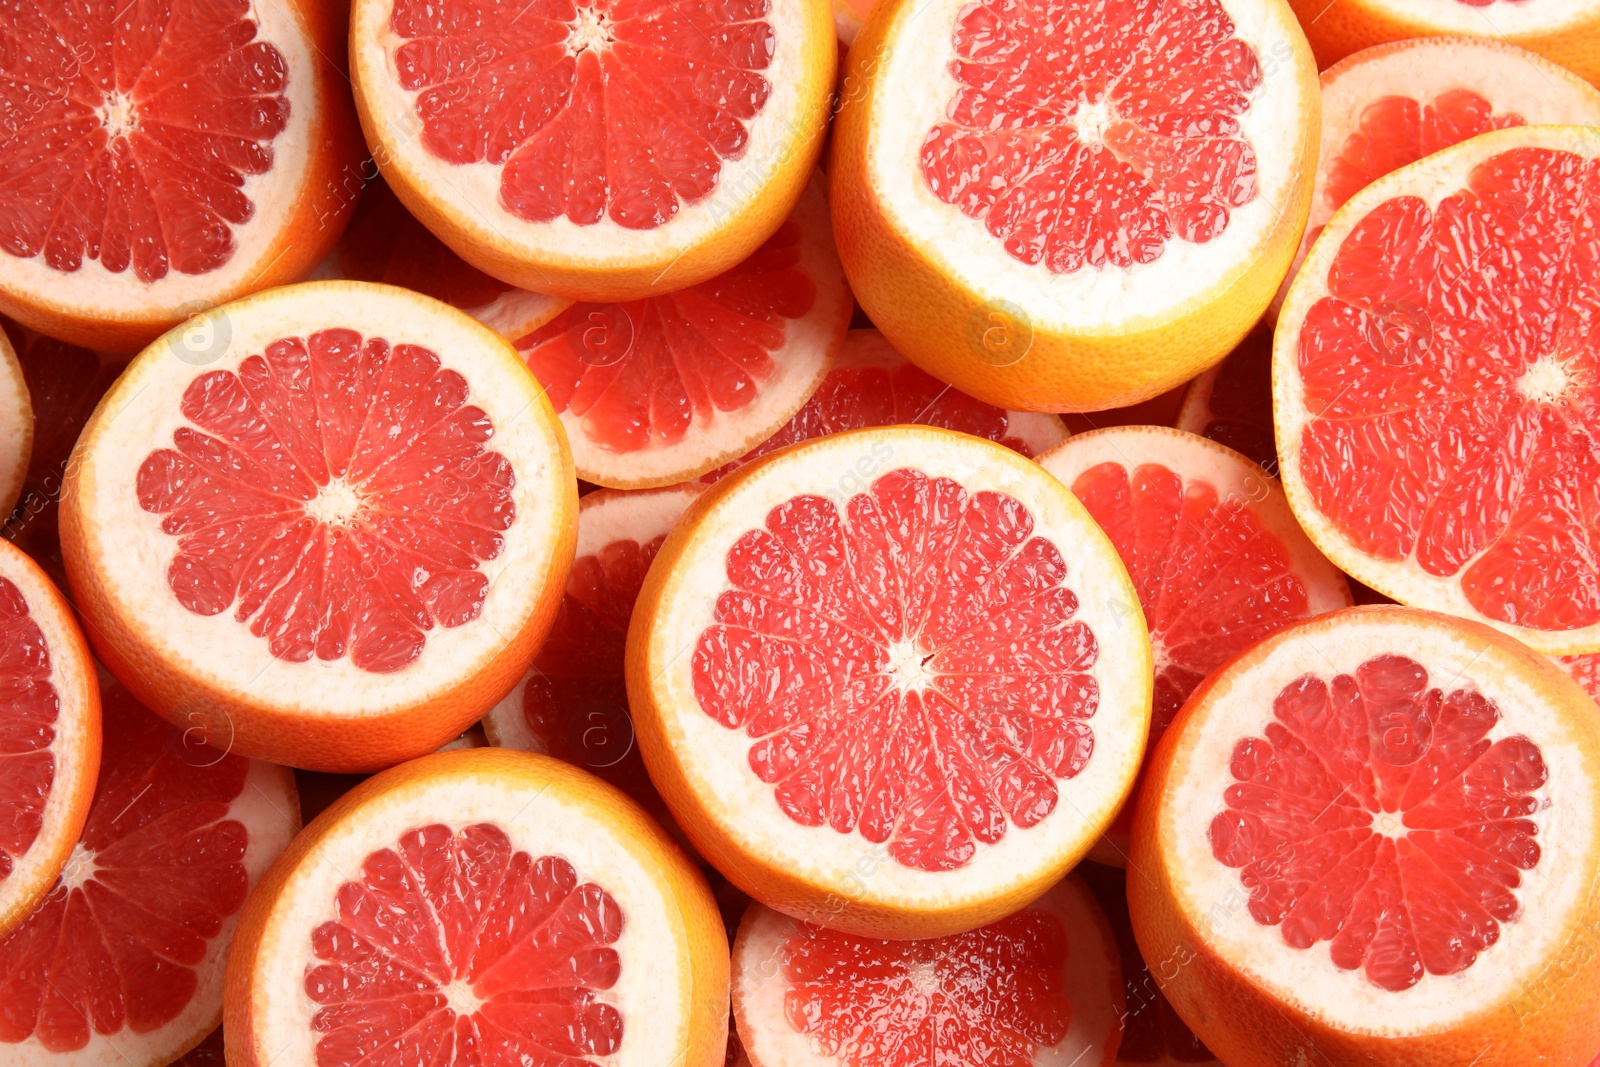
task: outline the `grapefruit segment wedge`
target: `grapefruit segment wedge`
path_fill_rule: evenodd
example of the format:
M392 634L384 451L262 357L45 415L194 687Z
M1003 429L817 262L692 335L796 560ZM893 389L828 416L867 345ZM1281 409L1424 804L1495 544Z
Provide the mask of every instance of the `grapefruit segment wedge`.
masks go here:
M9 338L0 332L0 512L9 513L17 503L29 472L35 426L35 419L28 385L21 362Z
M1173 722L1184 702L1210 672L1268 635L1296 621L1352 604L1345 578L1313 546L1296 523L1278 484L1247 458L1214 442L1167 427L1118 427L1079 435L1046 453L1038 462L1072 491L1115 545L1138 592L1153 647L1154 689L1150 741L1152 746ZM1124 864L1132 806L1125 808L1093 855L1103 863Z
M216 339L204 370L173 356L183 335L170 335L135 360L85 429L67 477L61 535L69 574L103 660L134 691L176 723L201 715L205 737L278 762L324 770L366 770L438 748L491 708L524 672L553 617L571 558L576 495L570 460L554 415L508 343L459 311L406 290L357 282L317 282L279 289L216 310L189 327Z
M1115 941L1102 913L1079 879L1069 876L1043 897L1016 914L971 932L930 939L877 940L802 922L757 904L747 910L734 948L733 1009L746 1055L753 1067L905 1067L943 1060L964 1064L1002 1063L1028 1067L1111 1067L1122 1033L1122 982Z
M1287 297L1274 339L1274 408L1283 482L1297 518L1324 553L1353 578L1400 602L1488 622L1549 654L1600 650L1600 573L1593 554L1600 528L1594 493L1600 474L1594 427L1600 418L1600 343L1592 324L1600 304L1600 139L1591 128L1545 126L1489 132L1384 177L1353 196L1320 235Z
M727 1043L728 948L721 918L705 881L658 827L621 793L582 771L548 757L488 748L426 756L363 782L316 819L272 870L248 905L229 964L226 1023L229 1063L264 1067L287 1054L296 1063L341 1067L377 1062L452 1067L530 1063L711 1066L722 1063Z
M1587 1062L1600 1042L1590 1022L1600 965L1583 947L1600 906L1591 890L1600 867L1600 724L1579 686L1543 657L1482 624L1398 607L1367 607L1310 619L1267 639L1206 681L1155 751L1135 818L1128 890L1135 930L1147 960L1183 952L1189 963L1160 975L1166 997L1222 1061L1244 1067L1282 1065L1310 1046L1329 1064Z
M865 936L936 936L981 926L1037 897L1082 855L1121 805L1142 753L1150 702L1149 646L1135 595L1110 543L1071 495L1037 465L992 442L930 427L896 427L837 434L775 453L725 478L695 502L661 548L635 608L628 643L628 690L645 764L677 820L701 854L751 897L794 916Z

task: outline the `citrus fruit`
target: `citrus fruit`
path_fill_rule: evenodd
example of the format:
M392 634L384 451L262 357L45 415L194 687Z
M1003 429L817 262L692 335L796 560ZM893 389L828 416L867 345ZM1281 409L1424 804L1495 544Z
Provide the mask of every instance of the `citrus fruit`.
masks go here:
M1270 634L1298 620L1351 605L1350 593L1342 575L1317 551L1297 525L1277 483L1248 458L1214 442L1173 428L1151 426L1112 428L1079 435L1041 456L1039 463L1071 490L1115 545L1138 594L1152 645L1155 681L1149 744L1157 742L1198 684L1216 668ZM1101 862L1123 864L1132 805L1127 805L1093 855Z
M154 344L129 366L83 431L67 476L60 526L67 569L97 652L113 673L159 713L243 754L321 770L365 771L434 750L482 716L525 672L555 613L571 557L576 503L571 463L555 416L505 340L449 306L406 290L370 283L327 281L284 287L215 309Z
M808 182L824 138L837 61L835 32L826 0L698 0L667 6L618 0L540 0L359 0L352 9L350 56L356 102L376 163L402 202L461 257L494 277L526 289L582 300L633 300L707 281L745 259L783 224Z
M0 936L20 922L52 885L78 839L88 813L100 757L100 697L95 668L70 606L38 566L9 543L0 542Z
M1278 469L1273 420L1271 376L1273 333L1269 324L1258 325L1221 363L1196 377L1186 389L1175 423L1177 428L1219 442L1250 458L1275 477Z
M875 5L874 0L832 0L832 11L836 33L842 49L848 49L858 35L865 20Z
M1310 198L1319 106L1315 66L1291 12L1280 0L1131 0L1110 10L1089 0L1050 0L1037 4L896 1L877 6L851 52L848 76L859 84L840 107L829 173L838 249L858 301L892 344L929 373L988 403L1026 411L1092 411L1134 404L1179 385L1224 356L1266 308L1294 253Z
M1076 499L1038 465L993 442L941 429L899 426L834 434L769 455L718 482L691 506L657 554L635 608L627 648L627 686L639 743L652 779L696 850L750 897L795 917L868 937L942 936L993 922L1042 894L1085 853L1121 805L1137 771L1148 727L1151 685L1149 646L1135 593L1114 548Z
M1159 977L1164 993L1201 1040L1231 1067L1458 1064L1489 1067L1587 1063L1600 1047L1591 1012L1600 987L1600 962L1590 940L1600 915L1600 718L1579 686L1546 659L1486 625L1400 607L1361 607L1310 619L1268 638L1206 681L1153 753L1134 822L1127 898L1144 958L1176 961Z
M739 1034L752 1067L909 1067L933 1063L1068 1067L1111 1067L1121 1037L1122 981L1115 941L1101 911L1080 881L1070 876L1022 911L970 932L928 939L881 940L823 928L754 904L745 914L733 953L733 1005Z
M249 902L229 964L226 1021L229 1063L244 1067L289 1063L334 1067L381 1063L450 1067L585 1063L719 1065L726 1047L728 948L722 923L705 881L657 825L621 793L577 768L547 757L493 748L430 755L391 769L358 786L315 820L278 862Z
M1351 197L1318 238L1288 294L1274 339L1274 409L1283 484L1296 516L1322 552L1350 576L1399 602L1492 623L1544 653L1567 654L1600 650L1600 570L1592 551L1600 532L1594 489L1600 478L1594 432L1600 413L1600 158L1600 134L1591 128L1546 126L1491 131L1379 179Z
M820 383L847 330L853 304L834 250L822 184L812 183L792 216L746 260L719 276L678 292L618 303L578 302L515 343L557 410L566 429L579 478L612 488L639 488L674 484L699 476L751 450L795 414Z
M112 680L104 688L104 758L86 825L61 874L41 904L0 943L0 1057L10 1063L70 1067L162 1067L202 1041L221 1021L224 964L239 915L250 889L299 828L299 810L289 770L204 746L194 733L155 717Z
M1546 124L1600 125L1600 91L1563 67L1496 38L1436 37L1406 40L1366 49L1347 57L1322 74L1322 145L1311 211L1296 260L1271 310L1275 315L1296 269L1332 214L1356 192L1385 174L1480 133L1515 126Z
M0 162L0 311L42 332L94 349L130 353L199 310L305 275L338 239L353 200L347 189L364 151L343 75L332 58L343 52L336 18L327 5L301 0L259 6L243 0L186 0L129 6L106 0L42 0L8 10L0 94L7 132Z
M390 284L414 290L464 311L508 339L519 338L545 324L571 302L503 283L463 261L410 214L379 177L365 186L343 238L315 273L318 278L349 279Z
M972 398L912 365L873 328L850 329L834 365L805 406L772 435L741 458L704 477L713 482L743 463L794 443L846 430L898 424L923 424L955 430L998 442L1026 456L1036 456L1066 438L1067 430L1057 415L1007 410Z
M8 338L0 333L0 511L9 514L21 494L30 463L35 423L28 385L16 352Z
M1600 703L1600 654L1591 653L1574 656L1558 657L1557 661L1583 688L1591 697Z

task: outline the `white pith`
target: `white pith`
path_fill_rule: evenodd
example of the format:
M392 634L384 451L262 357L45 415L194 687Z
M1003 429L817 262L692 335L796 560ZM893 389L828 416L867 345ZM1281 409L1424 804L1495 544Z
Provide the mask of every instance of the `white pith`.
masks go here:
M593 556L610 543L622 540L632 540L642 545L670 531L687 507L705 488L700 482L637 491L603 490L592 492L580 499L576 557ZM538 669L533 667L485 716L482 723L490 744L548 755L548 742L528 727L523 711L523 696L527 681Z
M723 814L721 829L743 850L814 885L863 904L941 910L992 900L1011 887L1027 884L1043 872L1067 867L1092 843L1115 813L1141 759L1149 715L1151 667L1142 613L1114 549L1072 496L1031 462L1000 446L944 431L905 426L851 432L811 441L766 461L698 518L665 582L642 655L667 741L659 752L644 751L650 764L671 761L704 805ZM1069 565L1067 584L1081 601L1077 615L1098 637L1099 658L1091 671L1101 687L1099 710L1089 722L1095 737L1094 757L1078 776L1056 781L1060 797L1054 813L1029 829L1010 824L998 844L980 846L970 864L952 871L927 872L902 865L855 830L848 834L797 824L777 806L773 786L758 779L747 762L753 739L744 731L725 728L702 710L693 690L692 652L700 635L712 622L716 598L728 585L725 560L730 546L747 531L763 526L770 509L801 494L824 494L840 507L882 475L904 467L955 480L969 490L1007 492L1030 509L1036 534L1054 541Z
M286 70L285 95L290 107L285 129L269 143L274 163L265 174L245 177L240 191L253 202L253 214L245 224L231 227L236 251L222 267L199 275L183 274L172 268L166 276L150 284L139 280L132 264L119 274L106 270L97 259L84 258L78 270L64 273L47 265L42 252L28 260L0 252L0 290L26 295L29 301L77 318L111 320L135 316L148 318L162 311L177 318L234 295L251 279L267 269L281 250L274 248L298 203L307 195L312 159L329 148L312 137L325 121L318 91L322 64L292 6L251 0L246 16L256 23L255 40L270 43L282 54Z
M1462 35L1502 38L1551 35L1580 27L1594 19L1597 5L1591 0L1501 0L1482 6L1475 6L1462 0L1361 0L1361 6L1413 27L1413 35Z
M341 477L332 479L327 485L322 487L318 495L306 503L305 508L307 514L318 522L333 526L348 526L361 515L365 502L358 488Z
M1572 391L1573 377L1570 360L1553 353L1541 357L1526 369L1515 385L1516 390L1528 403L1554 404L1569 399Z
M350 282L320 282L276 289L212 311L190 325L220 338L213 361L198 366L186 361L173 334L156 342L131 364L90 421L78 448L77 504L83 517L86 563L99 573L112 609L129 620L187 677L211 688L247 696L253 703L307 714L346 717L380 716L447 691L488 661L529 620L544 584L561 576L552 574L554 553L562 539L559 509L550 503L571 489L562 480L560 435L513 349L480 325L438 302L393 287ZM382 675L355 667L350 657L294 663L280 659L228 609L215 616L197 615L180 604L167 582L167 566L178 550L178 539L161 530L162 515L144 511L136 493L137 471L151 451L172 447L174 429L187 424L179 404L191 381L207 372L231 370L278 338L300 336L328 327L348 327L370 337L425 346L468 380L469 402L485 411L496 429L486 446L509 459L517 479L512 495L517 514L499 555L478 565L490 584L480 617L453 629L434 625L417 660L401 670Z
M571 31L566 43L566 48L569 53L575 55L586 50L602 51L608 49L612 41L611 30L611 20L591 6L581 5L577 9L577 15L571 24Z
M934 194L921 173L920 149L931 128L943 121L958 85L949 68L956 55L951 38L956 17L969 0L933 0L896 9L875 77L879 89L872 96L866 152L868 185L890 221L934 267L985 302L1020 306L1037 330L1096 333L1161 321L1248 266L1290 205L1291 192L1305 162L1297 158L1304 124L1318 107L1307 74L1311 59L1288 6L1255 0L1222 0L1222 6L1235 23L1237 36L1255 49L1263 81L1250 95L1250 107L1240 118L1241 134L1256 151L1258 192L1250 203L1232 210L1226 230L1208 243L1196 244L1172 236L1158 260L1126 269L1088 267L1058 276L1042 263L1029 265L1013 257L979 219L970 218Z
M1484 134L1401 169L1361 190L1336 213L1311 249L1286 298L1273 344L1273 408L1282 485L1295 514L1318 549L1352 578L1402 603L1472 619L1497 627L1545 654L1566 655L1600 650L1600 624L1568 631L1541 630L1490 619L1469 602L1458 581L1482 555L1471 558L1452 576L1435 576L1423 570L1413 554L1396 563L1368 555L1318 510L1306 486L1301 469L1300 437L1312 414L1304 398L1298 363L1300 329L1311 306L1327 294L1327 274L1343 240L1353 227L1380 204L1398 195L1418 197L1435 210L1441 200L1462 190L1473 167L1489 158L1515 148L1534 147L1569 152L1591 160L1600 154L1600 136L1591 128L1572 126L1510 128Z
M1550 702L1548 679L1500 647L1437 618L1395 611L1340 615L1265 641L1262 654L1224 675L1186 717L1160 806L1157 832L1179 910L1209 947L1269 995L1343 1032L1389 1036L1440 1032L1481 1014L1530 986L1576 934L1570 924L1589 890L1596 840L1594 784L1597 772L1575 701L1562 708ZM1413 988L1393 993L1369 982L1361 970L1342 971L1331 960L1327 941L1302 950L1285 945L1278 927L1261 925L1251 916L1239 873L1214 858L1207 833L1212 819L1224 809L1223 792L1234 780L1228 766L1234 745L1245 736L1258 736L1272 717L1272 701L1284 687L1309 672L1328 682L1387 652L1409 656L1429 670L1429 684L1447 691L1473 687L1496 704L1502 717L1488 736L1493 740L1522 733L1538 745L1549 772L1549 783L1535 794L1540 809L1533 815L1543 856L1515 892L1522 906L1518 919L1500 924L1499 939L1462 973L1424 976Z
M1121 1014L1124 998L1120 961L1107 921L1079 879L1070 876L1029 907L1048 909L1062 921L1068 940L1067 961L1063 971L1063 992L1070 1004L1070 1021L1067 1036L1056 1045L1039 1049L1032 1060L1034 1067L1105 1067L1115 1061L1115 1051L1121 1037ZM785 1015L784 997L789 985L781 968L784 945L801 929L794 919L758 904L751 904L745 916L734 948L732 985L733 1009L747 1057L755 1067L838 1067L844 1059L823 1053L812 1036L796 1030ZM912 974L922 992L930 992L937 979L930 966L918 964Z
M80 840L78 844L74 845L60 873L60 880L67 889L71 890L80 888L93 877L97 869L93 851Z
M34 434L34 418L30 395L18 357L9 339L0 332L0 516L8 516L18 500L26 477Z
M137 115L135 105L131 97L120 91L114 90L107 93L101 106L95 111L95 116L104 128L109 139L114 140L127 135L137 128Z

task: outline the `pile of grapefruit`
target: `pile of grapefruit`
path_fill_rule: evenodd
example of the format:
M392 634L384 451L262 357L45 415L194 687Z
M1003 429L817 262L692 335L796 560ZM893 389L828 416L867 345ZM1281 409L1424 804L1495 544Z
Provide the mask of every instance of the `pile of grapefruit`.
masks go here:
M1600 1060L1600 265L1600 0L276 0L28 0L0 14L0 1067L1112 1067L1596 1067Z

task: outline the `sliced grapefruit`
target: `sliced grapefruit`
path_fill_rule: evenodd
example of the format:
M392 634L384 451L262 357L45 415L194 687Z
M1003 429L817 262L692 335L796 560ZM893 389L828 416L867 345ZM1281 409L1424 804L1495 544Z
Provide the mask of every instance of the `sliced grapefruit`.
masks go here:
M1175 423L1177 428L1221 443L1250 458L1276 477L1278 464L1274 433L1271 373L1273 336L1271 327L1263 324L1254 329L1221 363L1195 378L1187 387Z
M1112 541L1129 572L1142 606L1152 645L1155 683L1149 744L1159 741L1197 685L1213 670L1268 635L1296 621L1352 604L1344 576L1317 551L1297 524L1278 484L1245 456L1203 438L1167 427L1118 427L1077 436L1040 457L1039 463L1071 490ZM1093 855L1103 863L1124 864L1132 805L1127 805Z
M9 514L21 495L29 468L35 430L35 418L22 365L9 338L0 332L0 511Z
M104 691L105 757L87 824L63 871L44 901L0 943L0 1059L33 1067L163 1067L199 1043L221 1022L224 963L248 891L299 829L299 808L289 769L243 758L199 743L196 732L169 725L146 710L114 681Z
M669 5L612 0L445 0L358 0L351 11L351 72L362 122L383 175L406 206L464 259L491 275L519 287L582 300L632 300L680 289L712 278L745 259L782 225L807 183L824 139L837 61L835 34L827 0L691 0Z
M1600 498L1600 331L1600 134L1588 127L1518 127L1485 134L1381 178L1352 197L1319 236L1286 299L1274 341L1274 408L1283 483L1297 518L1324 553L1352 577L1399 602L1492 623L1544 653L1567 654L1600 650Z
M752 1067L901 1067L937 1063L1030 1067L1112 1067L1122 1033L1122 979L1116 945L1104 915L1081 882L1070 876L1043 897L1016 914L969 933L919 940L878 940L802 922L757 904L747 910L733 954L733 1008L742 1042Z
M1319 105L1315 66L1292 14L1282 0L1135 0L1110 8L1085 0L1016 5L994 0L897 1L877 7L851 52L848 76L860 84L841 106L829 172L839 252L861 306L894 345L930 373L989 403L1023 410L1094 411L1138 403L1185 382L1227 353L1266 308L1294 253L1310 197Z
M853 304L836 255L822 186L814 181L793 215L751 257L719 276L678 292L619 303L578 302L516 344L563 419L579 476L597 485L630 489L674 484L699 476L752 450L796 413L821 383L847 331Z
M835 28L841 47L841 59L844 52L854 41L875 4L874 0L832 0L832 9Z
M102 661L156 711L242 753L317 770L369 770L439 748L491 708L526 670L556 611L572 554L576 496L570 459L555 415L509 344L473 319L428 297L385 285L330 281L281 288L216 309L153 345L131 364L83 432L68 473L60 525L67 569ZM175 357L193 337L209 337L203 367Z
M82 831L94 789L101 749L100 696L94 665L71 608L41 569L11 544L0 542L0 937L20 922L54 883Z
M289 1063L333 1067L386 1064L468 1067L522 1064L721 1065L727 1042L728 949L723 925L705 881L659 827L621 793L584 772L546 757L498 748L426 756L364 782L314 821L278 862L249 903L229 965L226 1027L229 1062L244 1067Z
M1583 654L1575 656L1558 657L1557 661L1584 689L1594 699L1600 704L1600 654Z
M131 353L195 312L305 275L338 239L353 200L347 190L364 152L344 76L335 61L344 44L330 5L303 0L261 5L242 0L185 0L132 6L107 0L41 0L7 9L0 95L9 133L0 149L0 311L50 335L95 349Z
M652 779L698 851L749 896L798 918L870 937L942 936L990 923L1038 897L1084 854L1120 807L1137 771L1147 732L1151 689L1149 646L1135 593L1114 548L1075 498L1037 465L994 443L936 428L893 427L836 434L775 453L722 480L693 504L660 550L635 608L628 643L627 683L640 746Z
M1311 619L1267 639L1212 677L1193 695L1179 723L1155 749L1135 818L1128 890L1134 927L1146 959L1183 961L1159 975L1165 995L1205 1044L1232 1067L1273 1067L1302 1062L1351 1065L1475 1064L1486 1067L1587 1063L1600 1049L1592 1012L1600 987L1600 962L1591 941L1600 913L1600 718L1579 686L1543 657L1487 626L1399 607L1362 607Z

